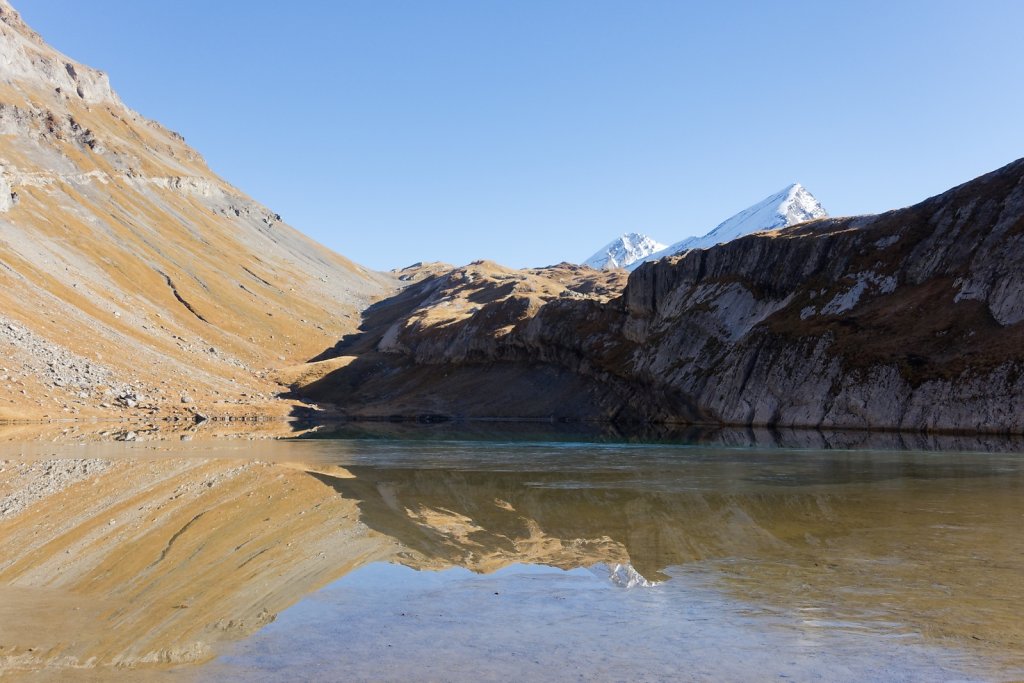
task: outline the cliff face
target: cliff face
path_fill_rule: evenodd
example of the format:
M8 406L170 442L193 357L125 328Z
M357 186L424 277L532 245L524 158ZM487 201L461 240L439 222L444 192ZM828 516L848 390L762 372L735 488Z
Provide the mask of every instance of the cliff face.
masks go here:
M366 270L305 238L276 215L215 175L182 137L128 109L112 90L106 75L77 63L46 45L5 1L0 2L0 355L0 417L64 417L132 412L144 407L166 411L186 400L213 410L228 410L226 403L259 402L277 388L260 375L284 362L307 359L356 327L361 309L393 288L392 279Z
M470 415L576 417L625 420L703 422L758 425L1024 432L1024 159L914 206L875 216L819 220L767 235L758 235L643 266L633 273L620 297L607 301L561 297L505 321L511 328L501 336L474 334L472 321L502 316L497 303L485 303L466 320L448 327L443 334L407 334L402 346L377 343L379 369L352 380L342 369L305 389L321 401L339 397L331 388L344 380L350 393L344 404L351 413L385 413L398 405L378 386L403 387L407 399L397 413L435 412ZM519 415L474 397L500 394L518 370L535 375L542 367L551 381ZM451 386L443 378L472 376L467 385ZM562 387L573 384L568 402Z

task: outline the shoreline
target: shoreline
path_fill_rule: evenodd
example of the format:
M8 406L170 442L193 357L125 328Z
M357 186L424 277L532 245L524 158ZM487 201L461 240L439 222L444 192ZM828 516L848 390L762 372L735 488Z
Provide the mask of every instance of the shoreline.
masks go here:
M977 432L924 432L883 429L845 429L704 424L656 423L620 425L610 421L495 418L417 418L346 416L325 412L301 415L259 414L211 416L199 421L171 416L161 418L143 417L0 421L0 442L51 441L139 441L176 439L340 439L345 440L386 439L402 441L448 441L576 442L696 446L732 448L759 448L851 450L905 450L983 452L1024 452L1024 435Z

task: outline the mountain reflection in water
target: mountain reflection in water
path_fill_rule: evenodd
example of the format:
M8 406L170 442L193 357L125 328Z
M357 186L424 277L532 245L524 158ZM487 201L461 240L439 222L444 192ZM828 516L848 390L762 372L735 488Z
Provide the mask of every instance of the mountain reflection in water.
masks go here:
M993 666L979 677L1024 666L1024 629L1018 615L1024 603L1023 461L1011 454L722 447L607 443L377 440L206 441L7 448L0 486L0 672L29 672L48 666L56 678L114 667L153 670L208 661L229 641L247 638L292 604L360 568L384 561L417 570L459 568L487 575L515 565L542 565L568 570L599 567L637 589L665 590L682 576L700 576L702 585L758 610L794 615L820 626L831 623L977 656ZM97 463L92 470L67 466L87 460Z

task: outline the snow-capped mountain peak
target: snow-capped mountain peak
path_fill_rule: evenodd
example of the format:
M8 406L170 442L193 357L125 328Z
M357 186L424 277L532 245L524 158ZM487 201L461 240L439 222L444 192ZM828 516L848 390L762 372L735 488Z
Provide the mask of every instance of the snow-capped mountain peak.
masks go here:
M774 230L819 218L827 217L827 213L815 197L799 183L794 183L724 221L703 236L687 238L631 264L630 269L634 269L644 262L657 260L693 249L702 249L758 232Z
M775 229L826 216L826 212L817 200L800 183L794 183L728 219L701 238L696 238L699 243L688 248L704 248L756 232Z
M608 244L584 262L584 265L597 269L611 269L627 267L658 251L665 249L665 245L645 235L638 233L626 233Z
M793 225L815 219L827 217L827 213L819 201L803 186L799 183L794 183L785 190L786 198L779 207L780 215L784 215L786 225Z

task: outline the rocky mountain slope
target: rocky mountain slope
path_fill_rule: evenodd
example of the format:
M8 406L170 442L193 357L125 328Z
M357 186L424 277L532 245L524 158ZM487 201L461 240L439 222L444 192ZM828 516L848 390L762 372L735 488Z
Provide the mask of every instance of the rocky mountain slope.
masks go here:
M596 269L608 269L625 268L642 260L646 257L666 249L665 245L645 235L638 233L626 233L609 243L585 261L583 265Z
M75 62L45 44L4 0L0 2L0 418L142 415L198 409L216 413L277 410L270 402L278 386L266 377L275 368L308 359L357 327L360 310L395 287L394 278L370 272L302 236L273 213L215 175L180 136L126 108L112 89L106 75Z
M397 299L379 305L376 312L391 310L390 334L368 335L344 366L298 389L308 397L338 403L350 414L572 418L790 426L1023 432L1024 418L1024 159L911 207L874 216L825 219L748 237L641 266L631 274L622 295L607 300L559 295L532 308L495 294L515 287L482 280L463 289L459 297L476 303L461 319L424 325L448 300L426 296L429 279L402 293L418 304L402 311Z

